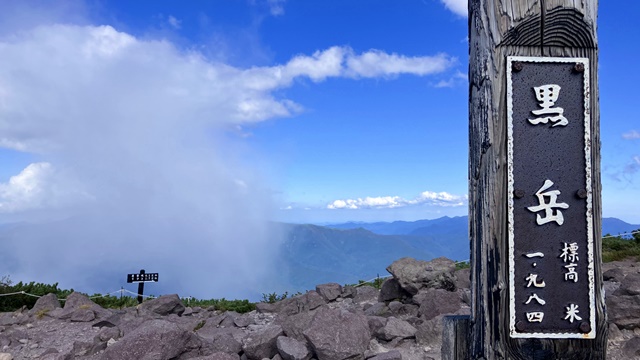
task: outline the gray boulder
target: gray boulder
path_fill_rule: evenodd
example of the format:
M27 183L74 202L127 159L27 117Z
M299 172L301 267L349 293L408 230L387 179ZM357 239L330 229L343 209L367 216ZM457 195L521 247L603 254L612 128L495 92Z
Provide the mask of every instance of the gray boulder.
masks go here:
M626 295L614 295L606 297L606 302L608 321L617 325L621 329L632 329L640 327L640 319L637 314L640 314L640 296Z
M440 315L432 319L424 321L416 325L417 330L416 335L416 340L417 344L425 346L436 347L440 347L442 342L443 322L444 315Z
M612 268L603 272L603 280L605 281L609 281L622 282L625 276L625 274L622 269L621 269L617 267L616 268Z
M455 272L456 280L456 287L459 289L469 289L470 287L471 282L470 277L470 270L471 269L468 268L464 269L458 270Z
M272 303L261 302L256 304L256 311L259 313L274 313L278 311L278 307L276 304Z
M354 303L360 304L365 303L377 303L379 295L379 290L371 286L366 285L364 286L360 286L356 288L356 293L353 299Z
M367 360L402 360L402 355L399 350L391 350L391 351L375 355Z
M112 314L104 319L93 324L92 326L97 328L112 327L118 327L123 334L127 334L131 332L141 325L145 322L149 320L149 318L144 316L137 316L135 309L127 311L118 311Z
M378 333L386 324L387 320L388 319L383 317L377 316L369 316L367 317L369 328L371 333L374 334Z
M321 295L327 302L332 301L338 298L342 293L342 288L340 284L334 283L329 283L325 284L317 285L316 288L317 293Z
M112 312L109 310L103 308L95 303L85 295L73 291L66 299L64 303L63 309L57 308L49 312L48 315L59 319L69 319L73 316L76 320L83 319L87 319L92 315L89 315L87 310L92 311L95 318L87 321L91 321L98 317L103 318L111 316Z
M283 317L279 317L276 322L280 323L286 336L290 337L303 342L307 342L303 332L309 328L315 314L315 312L304 312L291 316Z
M350 285L345 285L347 286L343 286L342 291L341 297L346 299L347 298L353 298L356 294L357 287Z
M325 298L322 296L316 291L312 290L301 296L304 300L305 310L313 310L325 304L326 304Z
M325 298L317 292L312 290L304 294L285 299L272 304L268 303L260 303L256 304L256 310L260 313L277 313L284 316L289 316L308 311L313 310L325 304L326 302ZM330 294L329 290L326 291Z
M96 317L94 312L90 309L85 309L81 308L76 310L71 314L70 320L73 322L89 322L95 320Z
M309 360L312 355L304 343L299 341L295 339L284 336L279 336L276 343L279 354L283 360Z
M622 349L623 354L629 359L639 359L640 357L640 337L633 337L633 338L627 341L624 345Z
M184 313L185 307L181 300L177 294L173 294L169 295L164 295L159 297L155 299L145 301L139 306L141 310L143 310L155 313L159 315L165 316L171 314L176 314L180 316Z
M417 329L407 322L403 320L398 319L394 317L388 317L386 324L382 328L377 331L376 336L383 340L390 341L396 338L400 338L403 339L415 337Z
M254 319L251 317L245 314L235 317L234 322L235 326L240 327L246 327L255 323Z
M455 314L461 307L461 302L459 294L456 292L447 291L443 289L428 289L420 294L425 295L418 298L422 300L419 305L419 315L426 320L431 319L439 315L446 314Z
M640 295L640 273L631 273L624 277L620 284L620 286L614 293L614 295Z
M271 358L278 353L276 342L278 337L284 335L284 333L281 326L277 325L268 325L262 329L249 334L244 340L242 349L249 360L261 360L264 358Z
M411 295L403 289L398 281L394 278L389 278L384 281L381 286L378 301L383 302L400 299L405 299Z
M197 337L189 331L183 330L176 324L163 320L150 320L123 337L112 345L106 348L99 360L120 360L124 359L165 360L173 359L191 350L198 345Z
M70 309L85 308L92 308L99 305L95 303L85 295L77 292L72 292L66 299L64 303L64 309L66 310Z
M608 341L614 341L618 342L622 340L624 340L624 336L620 329L614 323L610 323L608 327L608 332L609 330L608 337Z
M219 325L225 327L232 327L237 325L235 325L235 321L240 315L240 314L234 311L227 311L223 319L220 323Z
M391 301L388 305L389 310L394 316L405 319L406 318L414 317L418 316L418 312L419 306L412 304L404 304L400 302L396 301Z
M440 288L455 292L456 288L455 263L451 260L441 257L428 262L406 257L398 260L391 264L387 269L394 277L399 282L401 287L412 295L417 294L421 289L432 288Z
M341 360L345 359L356 360L364 359L364 352L367 350L371 334L366 316L353 314L348 312L325 307L321 307L316 313L308 329L303 332L306 338L314 350L319 360Z
M274 303L260 303L256 304L256 308L257 312L262 313L276 313L286 315L293 315L305 310L305 305L306 299L302 299L302 295L292 297L281 300Z
M11 345L12 341L12 340L9 336L2 334L0 334L0 349L4 348L5 346L9 347Z
M60 302L55 294L51 293L46 295L39 298L36 302L34 306L30 311L30 315L34 315L41 316L55 309L61 308Z
M91 351L94 345L95 344L91 342L75 341L73 344L71 353L76 357L93 354L94 352Z
M365 315L372 316L389 316L390 314L390 310L388 306L384 303L382 302L378 302L380 303L376 303L371 306L366 308L364 312Z
M233 336L231 332L222 332L217 336L213 337L212 341L208 347L216 352L222 352L232 354L239 354L242 349L242 343L235 338Z
M219 337L223 336L224 334L228 335L233 338L238 342L242 342L245 336L245 332L241 329L234 327L228 328L218 327L215 323L215 321L211 323L207 320L204 326L196 331L199 336L207 340L212 341Z
M100 332L94 338L94 343L99 342L106 342L112 339L116 340L120 338L122 334L119 328L117 327L105 327L100 330Z
M189 358L189 360L239 360L242 358L236 354L230 354L222 352L217 352L210 355Z

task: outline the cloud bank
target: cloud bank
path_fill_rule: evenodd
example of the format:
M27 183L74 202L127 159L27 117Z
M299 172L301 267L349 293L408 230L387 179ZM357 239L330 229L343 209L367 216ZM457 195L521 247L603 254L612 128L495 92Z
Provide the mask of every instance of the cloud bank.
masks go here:
M456 14L465 17L469 16L468 15L468 0L442 0L440 1L444 4L446 8Z
M406 74L424 76L448 70L456 60L446 55L410 57L373 50L357 54L350 48L336 46L307 55L297 55L285 64L266 67L239 68L209 60L199 53L182 51L164 40L142 40L108 26L57 25L32 27L0 37L0 147L35 154L39 159L0 185L0 223L23 221L21 225L1 228L0 272L11 274L14 279L54 282L86 292L118 290L126 274L143 269L160 273L161 281L153 287L158 293L171 292L200 297L249 297L279 288L272 280L277 278L277 247L280 235L268 224L274 207L268 180L257 170L261 165L250 162L244 154L251 151L229 133L236 127L280 117L292 116L304 110L303 106L278 95L278 90L305 80L320 82L332 78L387 78Z
M369 197L353 199L342 199L336 200L327 205L327 209L373 209L396 208L422 204L447 207L452 206L463 206L466 200L466 196L453 195L446 192L437 192L426 191L413 199L406 199L396 196Z
M640 132L639 132L636 130L632 130L628 132L623 134L622 133L622 138L626 140L635 140L640 139Z

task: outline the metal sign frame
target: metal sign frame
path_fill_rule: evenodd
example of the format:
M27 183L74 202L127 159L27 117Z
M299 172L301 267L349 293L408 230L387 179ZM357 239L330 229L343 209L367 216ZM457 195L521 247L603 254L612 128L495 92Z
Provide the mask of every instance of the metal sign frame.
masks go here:
M508 231L509 253L509 312L509 321L510 337L515 338L570 338L593 339L596 335L595 285L594 274L593 225L592 196L591 141L590 95L589 70L589 58L534 57L508 56L506 61L507 87L507 121L508 187ZM588 260L587 267L589 306L588 314L589 318L588 329L585 323L581 324L584 329L579 332L565 332L543 331L535 332L518 330L516 323L516 261L515 246L517 239L515 232L514 203L514 181L514 94L513 71L530 64L538 66L545 64L559 64L565 63L576 64L582 73L583 79L582 89L583 93L584 158L585 166L584 191L586 191L586 238ZM517 254L520 259L523 254Z
M134 274L128 274L127 277L127 283L137 283L154 282L158 282L159 277L159 273L136 273Z

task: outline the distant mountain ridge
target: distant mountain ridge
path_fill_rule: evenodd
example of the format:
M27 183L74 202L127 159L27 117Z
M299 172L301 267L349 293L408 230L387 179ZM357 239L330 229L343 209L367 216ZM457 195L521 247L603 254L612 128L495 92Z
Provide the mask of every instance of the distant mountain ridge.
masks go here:
M423 260L428 260L442 256L457 260L468 260L470 248L468 238L468 215L457 217L443 217L431 220L380 222L367 223L359 222L352 222L324 225L296 224L283 224L286 234L281 253L283 263L288 265L289 273L289 281L296 290L302 291L316 284L328 282L354 283L358 280L367 280L378 275L383 276L387 275L385 267L401 257L408 256ZM602 224L603 234L614 234L627 233L640 228L640 225L630 224L616 218L603 218Z
M289 269L289 280L295 289L301 291L315 284L327 282L355 283L359 280L367 280L378 275L383 276L388 275L385 268L397 259L410 256L417 259L428 260L442 256L457 260L467 260L469 256L469 247L466 220L465 216L452 218L444 217L439 219L414 222L372 223L348 223L323 226L307 224L301 225L283 224L285 240L281 248L282 259Z
M333 229L325 227L306 224L308 225L285 225L286 235L285 241L281 246L281 254L290 271L289 276L289 281L296 290L305 290L314 283L338 282L349 283L355 283L359 280L365 280L378 274L382 276L386 275L385 267L398 258L412 254L417 258L430 259L434 257L433 253L416 244L415 240L405 236L393 235L378 235L364 229Z
M612 235L616 235L630 232L636 230L640 229L640 224L630 224L626 222L616 218L602 218L602 235L604 236L608 234Z
M362 228L381 235L431 235L443 233L461 233L461 228L464 228L465 234L468 226L468 216L450 217L445 216L440 218L429 220L382 222L374 222L370 223L362 222L351 222L323 225L326 227L337 229L353 229ZM610 217L602 219L602 235L608 234L613 235L631 232L640 228L640 224L630 224L617 218Z

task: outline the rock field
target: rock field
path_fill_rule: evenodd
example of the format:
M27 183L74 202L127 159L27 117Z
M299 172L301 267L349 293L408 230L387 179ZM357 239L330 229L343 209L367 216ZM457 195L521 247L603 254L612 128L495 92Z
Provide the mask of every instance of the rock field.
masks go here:
M0 360L45 359L49 360L88 359L121 360L125 359L264 360L361 360L424 360L441 358L442 317L452 314L470 314L469 270L456 271L453 261L441 258L426 262L404 257L387 268L393 276L385 281L380 290L368 286L352 287L333 283L318 285L315 290L273 304L259 303L256 310L246 314L218 311L213 308L185 307L177 295L166 295L134 307L121 310L104 309L79 293L71 293L63 308L53 294L41 297L33 308L0 314ZM607 263L603 265L609 326L608 359L640 359L640 263L630 262Z

